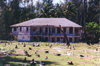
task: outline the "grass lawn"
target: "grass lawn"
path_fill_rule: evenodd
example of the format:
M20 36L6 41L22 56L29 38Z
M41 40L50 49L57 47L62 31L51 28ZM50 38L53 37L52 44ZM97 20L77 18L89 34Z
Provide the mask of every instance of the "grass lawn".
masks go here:
M49 45L53 44L52 45L51 49L49 46L46 46L47 43L38 43L40 42L36 43L36 42L33 44L40 44L40 47L33 47L32 44L34 43L29 43L25 42L26 46L27 47L23 47L23 44L22 43L14 42L12 43L14 44L6 44L6 45L2 43L3 44L0 44L1 51L0 52L2 51L6 51L13 54L14 55L8 55L8 56L0 54L0 66L4 66L6 64L11 64L11 66L23 66L21 65L26 63L28 65L26 66L30 66L29 61L33 59L34 59L38 62L37 66L38 66L40 61L45 61L43 62L47 65L45 66L71 66L66 62L72 61L74 65L70 65L73 66L100 66L100 44L91 45L91 46L88 45L84 43L77 43L71 44L71 47L73 47L74 45L75 49L66 47L66 45L62 43L48 43ZM24 53L23 50L29 51L27 52L31 55L32 55L31 57L27 57ZM37 57L35 53L36 50L38 50L38 55L39 53L40 57ZM60 56L55 56L54 53L59 53L62 55ZM23 62L23 60L26 56L27 62ZM49 50L49 53L47 54L46 55L45 50ZM84 55L84 57L80 57L80 53L82 55ZM18 48L16 49L15 47L17 44ZM46 56L48 56L48 59L45 59ZM31 50L29 50L29 47L33 49ZM98 51L95 50L98 48Z

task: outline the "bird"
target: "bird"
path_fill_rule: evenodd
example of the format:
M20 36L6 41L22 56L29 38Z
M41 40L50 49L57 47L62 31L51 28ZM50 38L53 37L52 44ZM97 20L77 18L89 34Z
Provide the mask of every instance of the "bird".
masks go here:
M80 55L80 57L84 57L84 55Z
M48 57L48 56L46 56L45 58L47 61Z
M68 62L69 65L73 65L73 62L71 61Z

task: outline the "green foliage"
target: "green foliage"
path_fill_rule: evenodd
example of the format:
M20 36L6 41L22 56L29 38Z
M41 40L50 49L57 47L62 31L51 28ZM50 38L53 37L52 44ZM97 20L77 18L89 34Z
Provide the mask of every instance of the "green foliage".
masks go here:
M100 24L98 24L94 22L91 22L87 23L86 27L88 28L86 30L90 32L90 33L99 34L100 32Z
M75 6L75 5L70 2L65 2L67 3L63 4L62 8L63 12L63 16L73 21L77 22L77 18L76 17L77 13L76 9L77 10Z
M60 6L62 5L56 4L54 12L54 16L57 17L63 17L63 11L61 7L63 6Z
M54 17L54 7L53 9L54 6L52 2L54 0L43 0L42 6L43 4L43 6L40 11L40 17Z
M100 7L99 0L92 0L89 2L88 13L88 18L87 16L88 20L87 19L88 23L90 21L95 21L95 22L100 24L99 21L100 23L99 19L100 15L99 16L100 12Z
M89 22L88 24L87 22L86 28L87 38L91 38L87 40L89 40L94 43L94 42L98 42L100 37L100 24L98 24L94 22Z
M2 28L0 34L1 32L0 36L1 35L0 39L6 39L10 38L10 35L9 35L11 31L10 26L11 25L19 22L19 18L20 14L19 16L20 13L19 0L14 0L8 3L5 2L7 1L1 0L0 3L3 3L1 10L1 16L0 14L1 18L0 16L1 19L0 24L2 25L1 28ZM5 36L7 37L4 37Z

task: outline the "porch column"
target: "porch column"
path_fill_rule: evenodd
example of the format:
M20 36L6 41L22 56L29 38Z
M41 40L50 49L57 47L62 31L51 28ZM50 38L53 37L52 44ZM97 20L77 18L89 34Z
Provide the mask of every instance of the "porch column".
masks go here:
M73 33L75 36L75 27L73 27Z
M52 42L51 36L49 39L50 42Z
M43 27L43 33L45 33L45 27Z
M82 38L81 33L82 35L82 29L80 27L78 32L79 34L81 40Z
M57 28L55 26L55 32L57 35Z
M50 32L52 35L52 27L50 27Z
M14 32L14 28L12 28L12 32Z
M72 42L75 42L75 38L73 36L72 38Z
M68 26L66 30L68 31L66 31L68 35L69 33L69 28Z
M66 29L66 35L67 33L67 27Z
M82 30L80 27L79 32L80 37L81 36Z
M31 27L28 27L28 30L30 33L31 29L30 31Z

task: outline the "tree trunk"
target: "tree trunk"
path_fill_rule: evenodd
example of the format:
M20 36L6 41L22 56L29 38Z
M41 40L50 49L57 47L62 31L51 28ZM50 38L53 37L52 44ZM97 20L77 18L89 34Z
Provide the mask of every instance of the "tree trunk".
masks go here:
M59 26L60 30L64 35L65 43L66 41L66 46L68 46L69 48L70 44L68 38L66 34L62 28L60 24Z

